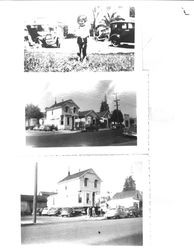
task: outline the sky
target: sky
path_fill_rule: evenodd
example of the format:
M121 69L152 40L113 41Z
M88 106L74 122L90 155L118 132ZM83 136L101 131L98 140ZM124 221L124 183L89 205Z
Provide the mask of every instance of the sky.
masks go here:
M45 111L45 108L53 105L55 101L60 102L63 100L71 99L80 107L80 111L90 110L91 109L99 113L101 103L104 99L106 95L110 110L112 112L115 108L115 103L116 93L119 100L119 108L123 114L128 114L132 117L136 117L136 89L135 84L137 80L133 76L129 76L126 78L122 77L122 80L119 74L116 74L115 77L111 76L101 77L96 77L95 73L94 75L88 74L81 74L81 78L79 73L68 77L61 75L56 75L52 77L49 74L49 79L47 80L44 78L41 79L40 75L33 77L26 76L25 86L26 90L25 101L25 105L31 103L40 107L41 111Z
M108 10L111 13L116 12L121 16L125 18L128 17L129 13L129 4L125 2L124 1L121 5L119 2L114 3L114 2L109 3L111 2L102 1L104 2L88 1L83 1L77 2L73 1L73 4L70 0L70 2L62 2L57 5L57 7L55 4L55 12L53 12L52 3L48 3L48 6L43 8L39 4L39 8L36 8L36 12L28 12L28 16L27 14L25 18L25 23L32 23L35 21L40 23L43 22L52 23L61 22L69 26L70 30L76 27L77 25L77 17L81 14L86 15L88 20L88 25L93 22L93 10L96 6L96 9L98 14L97 23L100 23L101 19L106 15Z
M136 188L143 192L145 180L148 176L145 175L144 171L146 168L146 162L144 158L140 156L138 158L130 156L120 156L81 156L77 157L69 156L49 156L36 158L23 157L20 161L21 166L17 174L20 175L20 183L18 184L20 188L20 194L33 194L34 186L34 171L36 162L38 162L38 191L57 191L57 182L66 177L69 170L71 174L91 168L95 171L98 176L102 179L101 190L101 195L106 194L108 190L113 196L117 192L121 192L126 178L132 175L136 183Z

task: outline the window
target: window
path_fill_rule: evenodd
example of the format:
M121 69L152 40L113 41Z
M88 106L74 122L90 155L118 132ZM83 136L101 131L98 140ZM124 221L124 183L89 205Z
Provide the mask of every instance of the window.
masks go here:
M78 203L82 203L82 198L80 192L78 195Z
M74 107L73 110L74 113L76 113L76 107Z
M70 119L71 118L67 117L67 125L71 124L70 123Z
M69 107L67 105L65 108L65 109L66 114L69 110Z
M88 205L89 201L89 193L87 193L86 196L86 202Z
M97 186L98 180L95 180L94 183L94 187L97 188Z
M63 119L64 117L65 116L61 115L61 119L60 124L63 125L64 123Z
M84 181L84 186L87 187L88 182L88 178L85 178Z
M67 186L65 186L65 190L67 190Z
M128 23L128 29L133 29L133 24L132 23Z
M122 29L127 29L127 23L123 23L125 24L122 24Z

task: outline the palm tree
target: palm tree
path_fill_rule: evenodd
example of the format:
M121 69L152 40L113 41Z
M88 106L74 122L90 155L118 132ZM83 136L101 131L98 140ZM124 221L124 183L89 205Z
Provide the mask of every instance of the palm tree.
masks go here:
M123 18L115 12L112 13L112 14L108 12L107 13L102 20L108 28L109 27L110 27L111 22L115 21L126 20Z

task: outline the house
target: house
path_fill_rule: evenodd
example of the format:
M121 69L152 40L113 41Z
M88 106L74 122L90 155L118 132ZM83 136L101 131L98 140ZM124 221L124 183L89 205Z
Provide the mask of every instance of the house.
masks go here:
M98 199L97 198L100 193L100 189L102 180L100 178L95 172L92 168L89 169L72 174L71 175L69 171L67 176L63 179L58 182L58 185L57 194L49 196L48 199L48 207L65 207L84 208L91 207L96 205Z
M33 127L37 125L38 125L38 119L36 118L29 118L31 119L27 119L25 122L25 124L26 128Z
M97 113L93 110L89 110L85 111L81 111L78 113L78 117L75 121L76 125L76 129L81 129L85 127L86 125L90 125L93 124L93 125L97 124L97 122L99 118Z
M115 207L122 206L126 208L133 206L138 206L138 208L141 208L142 204L142 193L140 191L136 190L130 190L128 191L124 191L116 193L113 197L112 200L109 201L108 204L111 207Z
M71 99L68 100L59 102L58 104L55 100L55 103L51 106L46 108L45 111L46 109L45 125L53 125L57 127L58 129L67 130L74 130L75 128L75 119L78 118L79 106Z
M128 128L130 127L130 118L129 114L124 114L123 117L123 122L125 127Z
M35 196L31 195L21 195L21 215L28 215L32 214L33 210L33 197ZM37 208L43 208L47 206L47 197L38 195L37 198Z
M101 127L105 128L109 128L110 126L110 121L111 115L109 111L108 110L106 111L99 112L96 114L98 114L100 121L100 123Z

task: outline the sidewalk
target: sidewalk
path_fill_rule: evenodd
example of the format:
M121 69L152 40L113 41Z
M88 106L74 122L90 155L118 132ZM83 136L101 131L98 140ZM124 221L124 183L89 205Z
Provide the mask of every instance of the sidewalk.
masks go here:
M34 225L46 224L59 223L67 221L69 222L72 221L97 221L104 220L105 218L104 216L90 217L86 216L68 217L52 217L44 216L46 217L40 216L38 216L35 224L33 223L33 219L25 220L21 221L21 226Z

